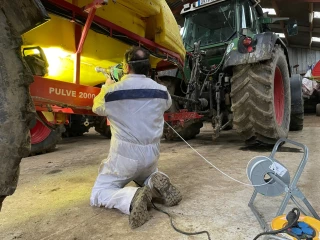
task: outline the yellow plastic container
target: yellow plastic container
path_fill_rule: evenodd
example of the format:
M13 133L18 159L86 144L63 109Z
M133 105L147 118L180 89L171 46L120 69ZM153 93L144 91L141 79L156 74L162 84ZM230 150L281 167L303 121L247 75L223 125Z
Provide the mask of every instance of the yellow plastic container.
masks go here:
M302 221L310 225L316 232L316 236L312 239L315 240L319 240L320 232L320 221L312 217L300 215L299 221ZM286 215L282 215L277 217L272 220L271 225L272 230L278 230L286 226L287 222L286 217ZM278 234L289 239L291 239L295 240L297 239L287 234L281 233L283 234Z
M112 1L96 10L96 15L132 32L140 36L148 39L178 54L184 61L185 53L185 49L183 45L178 26L172 13L165 0L117 0L116 3ZM66 82L73 82L74 68L74 61L76 48L75 43L75 24L68 20L50 13L51 20L43 25L23 35L23 47L40 46L44 51L49 63L49 74L45 77ZM106 67L112 66L122 61L124 53L130 46L110 37L95 32L90 30L86 39L81 56L81 61L80 84L84 85L93 86L105 81L104 76L100 73L95 72L95 66ZM77 6L82 7L92 2L89 0L77 0ZM162 59L152 58L151 60L153 67ZM67 0L71 3L73 1Z

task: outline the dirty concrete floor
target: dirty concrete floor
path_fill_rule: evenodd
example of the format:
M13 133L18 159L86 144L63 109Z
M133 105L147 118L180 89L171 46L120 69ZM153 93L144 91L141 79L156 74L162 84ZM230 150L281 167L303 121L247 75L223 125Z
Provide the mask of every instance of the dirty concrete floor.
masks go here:
M171 228L168 217L162 213L151 210L151 219L143 226L135 230L129 228L127 216L113 209L94 208L89 205L90 191L96 177L100 161L108 155L109 141L92 131L82 137L65 139L54 152L23 159L21 166L21 173L18 187L14 195L6 199L0 217L0 239L6 240L17 239L35 240L40 239L70 239L75 240L100 239L207 239L205 235L191 236L180 235ZM163 141L161 147L161 155L159 163L160 170L168 174L173 182L180 188L184 198L178 206L169 208L161 207L173 214L175 224L187 232L206 230L210 232L212 239L251 239L260 232L261 228L247 205L253 191L252 187L243 186L226 178L205 162L182 142L167 142ZM213 142L211 138L212 131L209 125L204 127L198 138L190 141L191 145L218 167L238 180L248 183L246 168L248 161L253 157L259 155L269 155L271 149L265 148L246 148L234 131L223 132L220 138ZM310 153L309 161L299 182L299 186L313 205L316 211L320 212L319 200L320 194L319 175L320 169L319 158L320 150L319 146L320 118L313 116L307 116L305 123L305 129L301 132L290 132L289 138L303 143L309 147ZM302 155L295 147L286 144L276 157L292 171L297 168ZM282 197L268 198L259 195L256 204L269 222L276 212Z

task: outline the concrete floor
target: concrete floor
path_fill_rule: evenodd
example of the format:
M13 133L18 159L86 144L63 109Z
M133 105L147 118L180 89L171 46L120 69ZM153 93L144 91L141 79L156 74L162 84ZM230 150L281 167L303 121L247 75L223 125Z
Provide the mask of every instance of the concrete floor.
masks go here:
M128 224L128 216L117 211L90 207L89 202L90 191L95 179L100 161L108 155L109 141L94 132L90 132L82 137L66 139L60 144L55 152L23 159L21 166L21 173L18 187L14 195L5 200L3 209L0 213L0 239L26 239L30 240L43 239L69 239L76 240L99 239L207 239L206 235L190 236L181 235L172 229L167 216L151 209L151 219L143 226L135 230L131 230ZM252 187L243 186L226 178L205 162L182 142L163 142L161 148L161 155L159 163L160 170L168 174L176 185L180 188L184 198L179 205L171 208L163 208L173 214L176 225L186 231L197 231L206 230L210 232L212 239L251 239L260 232L261 228L247 205L253 191ZM213 142L211 138L211 130L209 126L205 126L197 139L189 141L191 145L218 167L240 181L247 182L246 167L249 160L253 157L259 155L269 155L271 149L245 147L234 131L223 132L220 138ZM305 123L305 129L301 132L290 132L289 138L305 144L309 147L310 153L309 161L300 180L299 185L316 210L320 212L319 200L320 194L319 176L320 166L318 157L320 153L319 143L320 125L320 119L313 116L307 116ZM279 160L292 171L297 168L302 155L296 148L286 144L277 156ZM259 195L256 205L270 222L280 204L281 198L267 198Z

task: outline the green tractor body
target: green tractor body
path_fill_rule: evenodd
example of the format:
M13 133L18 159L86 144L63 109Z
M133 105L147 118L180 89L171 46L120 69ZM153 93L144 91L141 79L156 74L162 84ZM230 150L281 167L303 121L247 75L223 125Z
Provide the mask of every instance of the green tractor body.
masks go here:
M187 53L184 70L177 73L173 84L173 77L160 77L161 81L165 82L174 99L174 103L171 112L181 109L197 112L204 116L200 121L211 121L214 129L214 137L218 137L221 130L235 128L245 141L249 143L264 143L271 144L283 137L287 137L289 129L301 130L303 125L301 121L289 121L294 113L303 121L302 98L301 87L295 87L291 93L291 81L301 82L301 78L291 76L288 52L285 44L278 35L270 31L267 24L282 20L290 20L286 18L270 18L264 14L260 5L254 0L217 0L201 5L197 2L192 4L185 4L181 13L184 18L184 26L182 36ZM184 135L189 138L195 137L202 125L196 121L189 125L191 131L183 130L190 134ZM290 36L296 34L297 24L287 24L288 33Z

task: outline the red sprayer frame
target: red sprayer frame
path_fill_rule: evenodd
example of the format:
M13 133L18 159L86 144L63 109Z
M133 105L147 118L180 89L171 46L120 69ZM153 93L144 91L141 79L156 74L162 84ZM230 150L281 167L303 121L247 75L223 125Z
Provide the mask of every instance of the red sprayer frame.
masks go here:
M62 82L37 76L34 76L34 83L31 84L30 89L31 95L35 104L37 111L42 111L61 112L69 114L76 114L95 115L92 111L93 101L94 97L99 94L101 88L80 85L80 60L82 49L92 22L95 22L109 29L111 33L115 31L119 32L124 35L149 49L173 58L183 66L184 64L181 58L178 54L167 49L149 40L127 30L113 23L95 15L96 9L105 4L104 0L93 0L92 3L82 8L62 0L42 0L42 2L48 2L64 9L72 11L73 15L78 15L86 18L86 23L81 31L81 26L75 23L75 40L77 48L75 52L76 56L76 59L74 67L74 79L73 83ZM197 119L202 117L196 113L181 112L179 113L165 113L165 120L181 121L179 122L189 119ZM159 69L164 70L167 62L162 60L159 64Z

